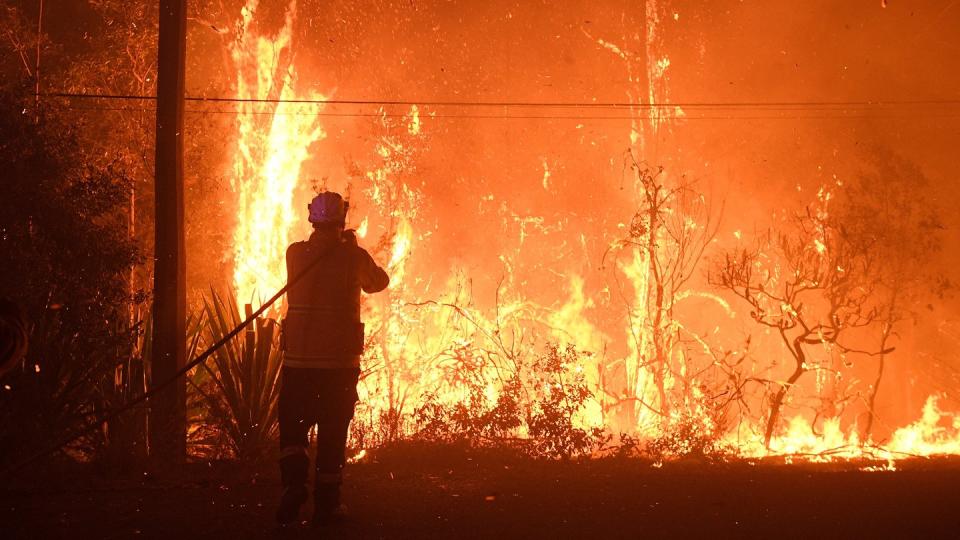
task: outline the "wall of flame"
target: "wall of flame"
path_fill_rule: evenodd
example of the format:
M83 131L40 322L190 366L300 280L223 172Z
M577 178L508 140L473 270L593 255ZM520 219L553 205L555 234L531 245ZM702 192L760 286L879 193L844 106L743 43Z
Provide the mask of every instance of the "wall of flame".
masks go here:
M596 188L584 180L563 180L565 170L555 157L543 154L529 173L530 184L542 189L516 191L512 201L482 185L464 187L458 178L454 192L463 199L444 199L444 191L425 185L421 154L449 130L435 112L412 106L401 112L382 108L370 117L372 136L363 142L363 166L322 182L324 186L347 193L355 209L349 219L364 243L387 268L393 281L388 293L368 299L364 307L370 332L361 399L370 418L386 417L386 412L410 413L424 393L441 391L441 399L454 402L464 398L463 389L445 383L444 369L453 347L475 347L506 359L523 347L537 348L549 341L569 343L593 355L571 369L584 373L596 395L580 419L581 423L653 438L682 414L700 418L704 431L717 428L697 402L665 419L650 364L650 262L642 251L625 251L613 266L597 271L598 256L623 236L624 220L637 205L637 186L624 185L623 177L611 177L613 187ZM305 179L305 163L325 152L324 104L277 103L267 106L251 103L236 117L236 148L230 170L237 207L237 224L233 234L233 283L241 303L258 301L282 286L286 279L283 256L288 243L306 237L305 204L315 188ZM236 73L236 98L326 100L323 93L299 90L296 52L293 39L297 5L291 2L278 32L260 33L255 22L259 4L252 0L242 9L236 40L229 49ZM652 103L669 102L670 59L662 52L661 19L671 12L659 2L647 0L644 31L615 40L583 30L584 39L623 64L628 82L627 99ZM769 450L763 447L757 418L743 418L725 437L745 455L812 453L835 457L855 457L865 452L854 426L832 417L813 427L810 416L799 414L788 418ZM960 418L940 409L936 396L929 397L918 421L894 430L885 445L890 456L960 452ZM666 118L636 110L625 121L629 127L611 132L638 155L655 155L670 136L671 118L682 118L684 111L677 108ZM727 320L736 318L735 308L695 280L677 301L689 298L693 309ZM557 215L578 212L583 202L599 195L608 215L571 219ZM686 331L705 349L721 328L703 329L700 321L692 321ZM527 211L543 198L560 210L552 216ZM477 134L477 147L504 148L504 141L484 141L490 134ZM486 217L475 225L489 230L462 235L475 215ZM470 267L476 257L466 250L482 251L492 264ZM678 348L672 354L679 366L686 366L689 350ZM629 414L613 414L615 402L631 403ZM828 382L819 377L812 392L823 392ZM494 401L499 390L491 381L487 395ZM678 382L668 373L665 385L669 392ZM462 205L464 221L451 219Z

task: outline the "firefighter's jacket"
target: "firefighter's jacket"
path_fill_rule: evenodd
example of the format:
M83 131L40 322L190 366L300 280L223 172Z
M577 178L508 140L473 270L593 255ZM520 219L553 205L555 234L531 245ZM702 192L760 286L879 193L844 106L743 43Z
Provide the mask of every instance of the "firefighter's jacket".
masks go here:
M358 368L364 343L364 329L360 317L360 292L374 293L385 289L390 281L385 271L377 265L367 251L357 245L354 235L350 230L341 239L315 232L308 241L294 243L288 248L286 256L288 279L297 276L317 258L321 261L302 279L293 285L287 292L288 312L283 324L283 365L288 367L329 369Z

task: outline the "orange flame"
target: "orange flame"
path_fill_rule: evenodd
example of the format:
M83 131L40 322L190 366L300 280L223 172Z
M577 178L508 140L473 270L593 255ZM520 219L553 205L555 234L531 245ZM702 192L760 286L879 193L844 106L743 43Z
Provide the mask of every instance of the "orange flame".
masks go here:
M295 212L294 199L300 178L302 165L310 155L310 147L325 136L315 113L323 108L323 104L297 105L281 102L272 106L271 114L266 114L252 106L246 107L237 117L238 141L233 166L234 188L238 195L237 222L234 232L234 283L239 301L243 303L252 301L256 295L267 295L283 286L286 276L284 253L291 239L291 232L303 223L302 212ZM229 48L237 71L236 98L241 99L306 99L322 101L325 97L313 91L301 96L294 90L295 72L291 64L291 39L296 2L290 4L284 25L275 37L259 36L252 28L253 18L258 6L257 0L250 0L242 11L239 39Z
M602 427L652 439L684 416L692 416L702 431L714 431L719 428L704 408L705 393L694 385L679 410L666 411L661 391L674 391L689 374L684 351L670 349L666 360L678 369L663 371L658 389L653 354L650 255L640 250L629 251L629 258L616 269L628 307L624 322L602 326L592 321L590 313L598 304L587 294L584 274L565 273L566 289L548 305L537 305L513 279L515 259L508 254L498 254L507 277L497 291L497 306L486 310L479 308L463 285L459 268L420 280L412 273L428 230L418 219L421 194L400 179L404 159L428 130L430 117L414 105L405 117L400 136L383 136L373 150L382 163L365 174L363 193L372 208L361 220L357 233L364 241L381 230L391 285L389 292L364 306L372 338L364 362L371 371L360 387L361 399L376 419L390 413L402 420L425 391L434 391L443 403L457 403L467 397L463 385L445 384L445 367L456 360L485 361L478 349L499 360L527 352L528 343L549 340L573 345L594 355L591 360L570 368L584 376L594 396L577 420L582 427ZM316 114L324 105L277 103L266 111L250 105L237 118L237 148L232 165L237 202L237 223L234 233L234 284L241 303L279 289L286 281L284 254L288 243L309 228L296 204L303 167L316 143L326 137ZM896 431L882 446L859 439L855 425L844 432L839 418L829 418L816 427L803 416L788 418L767 449L758 434L763 432L756 420L744 420L723 436L740 456L757 457L778 454L822 460L876 456L892 461L906 455L960 454L960 417L939 409L936 397L930 397L919 420ZM258 2L249 0L242 12L239 37L230 50L237 72L237 99L326 99L322 94L297 92L291 42L296 3L289 4L284 25L275 36L260 36L252 25ZM609 367L618 365L623 372L619 398L631 408L630 425L616 425L605 415L610 393L604 382ZM484 397L493 403L503 389L498 384L497 366L483 365ZM663 119L650 120L646 127L634 117L629 135L632 144L643 146L643 138L663 126ZM717 304L732 317L731 307L720 297L707 291L683 290L671 301L698 297ZM534 180L549 192L562 175L542 158L542 176ZM660 56L651 65L650 79L661 85L670 60ZM524 224L542 224L542 217L519 217L519 246L533 234ZM628 345L616 359L601 358L614 340ZM663 97L664 88L657 93L647 88L638 93L652 103ZM622 49L599 38L597 43L628 60ZM700 335L691 340L709 352L710 346ZM677 333L686 330L676 322L664 331ZM811 249L823 254L826 245L817 240ZM689 219L683 226L695 229L701 225ZM795 308L785 304L778 308L786 312ZM524 342L524 332L536 337Z

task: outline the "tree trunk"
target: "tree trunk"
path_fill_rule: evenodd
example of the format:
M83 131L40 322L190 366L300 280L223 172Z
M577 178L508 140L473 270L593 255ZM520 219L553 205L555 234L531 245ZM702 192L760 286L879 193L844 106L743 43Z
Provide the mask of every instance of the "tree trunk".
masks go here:
M801 338L797 337L793 342L791 349L796 362L795 368L792 374L776 393L771 403L771 407L764 436L764 447L769 450L772 437L780 417L780 410L786 395L789 390L803 374L807 370L804 366L805 362L805 355L802 349ZM780 335L783 336L782 330Z
M805 371L798 366L788 380L783 384L775 395L771 403L771 408L766 427L764 438L764 446L769 450L772 437L780 416L780 409L787 392Z
M864 440L870 440L876 416L876 401L882 377L884 373L887 347L887 343L891 334L893 325L888 322L884 326L881 338L879 360L877 374L868 399L868 413L867 423L864 430Z
M670 405L666 390L666 375L668 371L667 356L664 345L662 328L664 312L664 288L663 277L657 266L657 232L660 228L659 215L659 202L660 186L655 183L646 186L649 208L648 238L646 247L649 267L650 282L654 288L653 319L651 329L655 358L653 374L658 393L659 402L657 407L665 420L669 418Z

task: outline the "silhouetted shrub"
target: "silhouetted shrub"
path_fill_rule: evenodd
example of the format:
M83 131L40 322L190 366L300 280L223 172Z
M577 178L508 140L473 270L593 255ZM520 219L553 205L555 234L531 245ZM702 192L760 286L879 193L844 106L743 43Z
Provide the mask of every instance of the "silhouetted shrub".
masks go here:
M0 294L22 306L31 327L29 349L22 366L3 377L0 396L0 460L62 435L64 430L114 405L115 371L131 357L135 333L131 327L129 309L134 299L127 280L131 267L141 261L137 249L128 236L125 206L129 196L129 180L117 166L93 166L67 127L27 112L13 96L1 95L0 100L0 250ZM79 448L86 451L101 447L110 435L103 429L80 441Z

